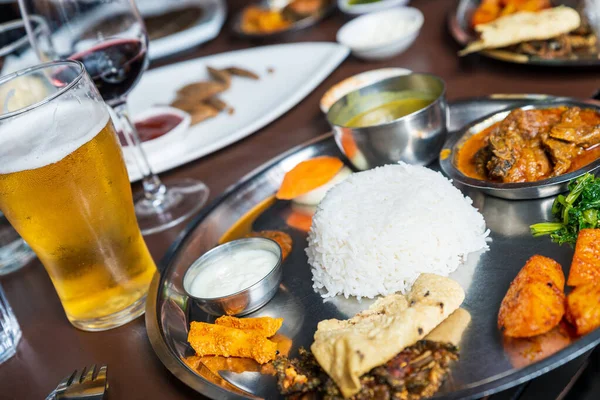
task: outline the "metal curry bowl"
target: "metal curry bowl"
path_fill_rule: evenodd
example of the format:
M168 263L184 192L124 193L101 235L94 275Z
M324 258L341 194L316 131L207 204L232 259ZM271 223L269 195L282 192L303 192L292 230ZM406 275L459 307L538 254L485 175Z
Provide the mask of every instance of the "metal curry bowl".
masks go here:
M511 183L494 182L473 178L465 175L457 168L458 154L463 145L474 135L505 118L511 111L519 108L524 110L552 108L562 106L588 108L600 111L600 103L593 100L583 100L568 99L564 100L537 103L533 105L509 108L486 116L449 135L449 137L440 153L440 164L442 171L456 183L477 189L492 196L512 200L538 199L556 195L567 190L570 181L586 173L596 170L600 165L600 158L575 171L558 176L533 182Z
M437 158L446 138L448 114L448 108L445 96L446 89L444 81L435 75L414 73L407 75L389 78L351 92L334 103L327 113L327 118L333 130L336 143L342 152L358 170L364 170L387 164L392 164L402 161L412 164L427 165ZM364 127L349 127L345 125L355 116L395 100L406 98L415 93L422 94L435 99L431 104L417 111L387 123Z

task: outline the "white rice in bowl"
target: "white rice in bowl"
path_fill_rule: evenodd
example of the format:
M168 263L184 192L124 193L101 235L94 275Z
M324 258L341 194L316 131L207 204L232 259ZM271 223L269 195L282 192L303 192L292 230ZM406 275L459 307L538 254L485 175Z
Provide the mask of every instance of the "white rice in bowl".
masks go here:
M486 238L489 234L483 217L472 205L472 199L466 197L441 174L427 168L400 163L353 174L341 183L329 190L317 208L308 237L308 247L306 251L313 275L314 288L322 293L323 297L332 297L339 294L369 298L398 292L405 293L421 273L432 273L446 276L455 270L466 258L469 253L487 249Z

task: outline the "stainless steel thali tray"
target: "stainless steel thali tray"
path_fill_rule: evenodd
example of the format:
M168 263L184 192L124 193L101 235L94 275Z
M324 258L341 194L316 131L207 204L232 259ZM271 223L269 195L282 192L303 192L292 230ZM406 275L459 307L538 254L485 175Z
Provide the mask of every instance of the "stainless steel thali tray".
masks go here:
M503 390L538 376L575 358L600 342L600 329L569 344L563 342L539 346L540 353L532 350L529 342L504 341L496 325L497 314L502 299L510 283L529 257L536 254L552 257L568 269L572 255L571 247L554 245L548 238L532 238L529 228L530 224L548 219L553 199L512 201L491 197L469 188L461 189L474 200L474 205L483 213L492 238L489 252L473 255L451 276L463 286L467 295L463 305L473 318L461 340L461 359L453 364L449 377L435 398L453 399L476 398ZM300 161L319 155L341 156L331 135L327 134L288 152L256 170L231 187L200 214L170 249L160 265L162 276L156 276L151 286L146 309L146 326L151 343L160 360L180 380L203 395L217 399L258 398L279 399L274 376L257 372L220 372L215 374L202 365L197 370L187 366L186 358L194 354L186 342L190 321L213 321L210 317L194 306L185 295L182 286L183 274L193 261L216 244L221 236L244 214L276 192L285 173ZM255 230L273 229L287 231L294 240L293 251L283 265L283 280L277 294L269 304L251 316L273 316L285 318L280 333L292 339L291 356L297 355L298 347L310 347L318 321L328 318L348 318L370 303L336 298L326 304L312 288L311 274L304 251L306 244L305 234L286 225L286 217L290 211L288 202L276 202L256 219L253 226ZM545 96L498 95L450 103L450 129L455 130L491 112L549 99Z
M580 55L576 58L565 58L567 57L548 59L500 49L496 50L481 51L481 54L487 57L511 63L536 65L543 66L568 67L600 66L600 52L590 54ZM452 36L461 46L465 46L470 42L476 39L476 35L470 25L469 21L474 11L481 2L481 0L458 0L456 9L451 12L448 16L448 28ZM576 8L578 0L556 0L551 3L558 5L562 4ZM594 3L592 0L589 4L593 7ZM596 15L598 11L592 10Z

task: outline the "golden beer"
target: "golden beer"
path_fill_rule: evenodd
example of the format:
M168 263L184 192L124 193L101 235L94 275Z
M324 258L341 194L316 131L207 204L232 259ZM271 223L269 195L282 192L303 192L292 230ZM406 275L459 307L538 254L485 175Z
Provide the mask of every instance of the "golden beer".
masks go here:
M106 114L104 126L95 124L97 133L91 132L77 138L83 144L63 157L59 150L40 153L53 155L60 160L39 167L0 174L0 207L10 222L35 252L45 267L57 291L68 318L75 326L88 330L101 330L119 325L131 319L133 313L142 314L149 283L157 270L137 225L128 175L112 124Z

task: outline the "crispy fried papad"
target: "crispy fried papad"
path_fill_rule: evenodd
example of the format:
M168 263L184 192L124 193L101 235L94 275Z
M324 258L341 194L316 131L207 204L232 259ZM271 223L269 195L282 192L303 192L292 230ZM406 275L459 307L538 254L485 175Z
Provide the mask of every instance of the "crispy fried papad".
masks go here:
M266 338L273 336L281 327L283 323L283 318L260 317L254 318L238 318L230 316L221 316L214 321L216 325L224 326L243 330L244 331L252 331Z
M332 319L320 321L311 349L317 361L338 386L344 397L349 397L359 392L362 386L360 377L375 367L383 365L397 355L400 351L422 339L459 307L464 299L464 292L458 283L448 278L432 274L422 274L415 282L411 290L405 298L399 295L388 296L378 301L368 310L344 321Z
M277 343L265 338L264 336L251 330L245 331L234 328L200 322L191 322L190 330L188 336L188 341L198 356L212 355L230 357L246 357L251 358L261 364L266 363L275 359L277 352Z

